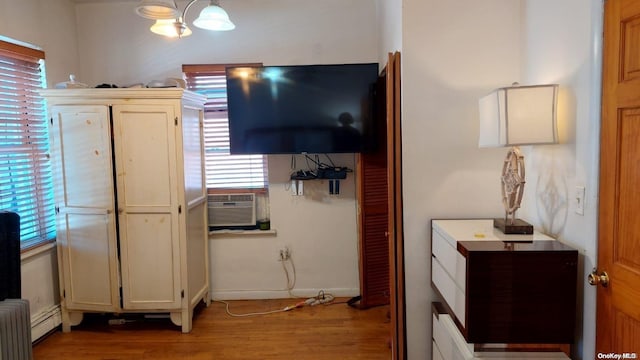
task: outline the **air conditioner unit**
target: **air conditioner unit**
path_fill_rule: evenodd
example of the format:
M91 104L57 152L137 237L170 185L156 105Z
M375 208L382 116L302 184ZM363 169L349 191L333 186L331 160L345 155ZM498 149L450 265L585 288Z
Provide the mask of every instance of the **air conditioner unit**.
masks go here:
M208 225L214 227L239 226L256 226L255 194L249 193L244 194L222 194L208 195Z

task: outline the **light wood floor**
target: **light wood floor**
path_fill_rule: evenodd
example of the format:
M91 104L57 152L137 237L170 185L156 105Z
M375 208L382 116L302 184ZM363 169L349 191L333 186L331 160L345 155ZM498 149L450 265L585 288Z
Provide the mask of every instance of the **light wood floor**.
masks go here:
M374 360L381 359L390 360L389 338L388 305L364 310L355 309L344 304L309 306L282 313L243 318L229 317L225 311L225 304L213 303L208 307L196 308L192 333L181 334L179 327L172 325L168 319L142 319L122 325L108 325L105 316L85 316L84 322L67 333L55 332L34 346L34 359L58 360L129 359L187 359L191 360L276 359L313 360L360 359ZM295 300L275 300L231 301L230 308L233 313L261 312L279 309L294 304ZM339 303L347 299L335 299Z

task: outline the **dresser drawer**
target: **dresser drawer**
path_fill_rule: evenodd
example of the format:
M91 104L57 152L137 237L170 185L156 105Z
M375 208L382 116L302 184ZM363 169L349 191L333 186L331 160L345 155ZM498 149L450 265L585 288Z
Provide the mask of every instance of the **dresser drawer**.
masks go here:
M475 344L466 342L450 315L445 312L440 304L434 303L432 306L432 318L433 322L432 333L432 360L477 360L488 359L495 360L514 360L518 359L537 360L565 360L569 359L563 352L557 351L550 351L546 352L538 351L534 352L524 351L475 351Z
M448 237L443 236L440 232L434 231L432 239L432 254L439 262L463 293L466 285L466 259L458 252L456 243L451 243Z
M443 359L452 360L464 360L473 358L473 344L467 344L462 336L457 329L453 321L449 315L444 313L434 313L432 317L433 319L433 341L435 344L435 350Z
M432 360L444 360L437 347L435 341L432 341Z
M452 277L448 274L438 259L432 257L432 282L444 299L462 325L465 326L465 294L456 284Z

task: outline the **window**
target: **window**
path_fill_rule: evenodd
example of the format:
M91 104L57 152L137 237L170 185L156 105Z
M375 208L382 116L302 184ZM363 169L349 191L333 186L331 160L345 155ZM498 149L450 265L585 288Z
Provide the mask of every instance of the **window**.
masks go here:
M52 178L49 154L48 129L44 102L37 90L44 87L44 52L28 47L0 40L0 210L16 212L20 215L20 228L21 246L22 250L53 240L55 236L55 219Z
M246 189L263 190L268 188L266 155L230 155L229 131L227 111L226 82L225 68L232 65L183 65L182 69L185 74L188 89L206 95L207 99L205 106L204 130L206 181L210 191L236 189ZM261 64L242 64L255 66Z

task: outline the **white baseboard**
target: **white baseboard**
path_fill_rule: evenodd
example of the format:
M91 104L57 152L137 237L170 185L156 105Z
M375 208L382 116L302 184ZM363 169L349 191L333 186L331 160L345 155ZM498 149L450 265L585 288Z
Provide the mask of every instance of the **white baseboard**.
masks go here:
M43 311L38 314L31 317L32 341L36 341L37 340L48 333L53 330L61 324L61 311L59 305L54 305L48 309Z
M282 299L291 298L291 297L287 290L212 290L211 293L212 299L219 300L247 300L270 299ZM327 289L296 289L292 290L292 294L296 297L312 297L317 295L321 290L336 297L351 297L359 295L361 289L357 288L352 289L346 288L331 288Z

